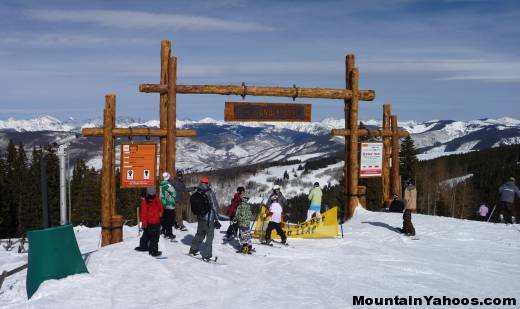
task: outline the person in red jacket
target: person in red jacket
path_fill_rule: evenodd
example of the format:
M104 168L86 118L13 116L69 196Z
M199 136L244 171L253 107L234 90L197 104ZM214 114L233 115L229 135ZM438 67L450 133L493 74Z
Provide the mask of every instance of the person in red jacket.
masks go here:
M148 187L146 190L146 198L141 199L140 208L140 219L142 224L143 232L139 246L134 249L138 251L148 251L150 255L155 257L159 256L163 253L157 249L160 236L161 221L161 217L163 213L163 207L159 198L156 194L156 190L155 187Z
M237 189L237 193L235 193L230 205L228 206L227 215L228 215L230 224L228 228L224 239L227 240L231 239L231 238L237 234L238 229L238 225L235 221L234 223L234 218L236 214L237 209L241 202L241 197L244 192L245 192L245 188L243 187L238 187Z

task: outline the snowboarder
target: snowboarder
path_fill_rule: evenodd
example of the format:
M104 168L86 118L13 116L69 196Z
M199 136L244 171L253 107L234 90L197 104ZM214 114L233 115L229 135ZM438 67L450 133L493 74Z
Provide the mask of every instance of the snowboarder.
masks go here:
M392 200L390 204L389 211L389 212L402 213L404 209L404 204L402 200L400 200L397 194L393 194Z
M227 214L229 216L230 224L227 230L225 237L225 239L229 239L236 235L238 230L239 226L234 220L237 210L242 201L241 196L245 191L245 188L241 186L237 188L237 192L234 195L231 201L231 203L228 207Z
M253 218L253 215L249 204L248 203L249 197L242 195L240 204L237 208L234 218L240 230L240 240L241 248L238 252L246 254L251 254L253 249L252 246L251 238L250 223Z
M171 176L169 172L163 172L162 176L163 180L160 183L160 196L161 202L164 208L164 212L161 223L163 233L165 238L172 240L176 237L173 233L172 230L175 214L175 206L176 192L173 186L168 182Z
M489 210L485 203L482 203L477 212L477 213L479 216L479 221L487 221L487 217Z
M503 184L499 189L500 197L500 221L503 223L509 223L516 224L516 215L514 202L515 194L520 199L520 191L515 184L515 177L510 177L508 181Z
M280 190L280 186L278 185L274 185L268 196L267 207L270 207L272 201L271 197L275 195L277 196L277 200L279 204L283 207L286 207L287 205L287 201L286 199Z
M174 227L182 231L186 231L187 229L183 223L183 213L186 209L186 205L182 202L183 192L191 192L196 190L196 186L188 187L184 184L183 173L181 170L177 170L176 175L171 183L176 191L175 204L175 218Z
M403 226L402 231L405 235L410 236L415 236L415 229L412 223L412 213L416 213L416 200L417 192L416 188L412 179L408 179L405 191L404 197L405 210L403 214Z
M276 195L272 195L270 199L271 202L269 208L269 212L270 220L267 227L265 238L265 244L270 245L271 241L271 233L274 228L281 238L281 243L286 245L286 237L285 233L281 227L282 214L283 210L282 211L282 206L279 201L279 197ZM263 214L264 219L268 214Z
M146 190L146 197L140 201L140 219L142 224L143 232L141 237L139 246L134 249L138 251L148 251L150 255L155 257L159 256L163 253L158 250L158 243L160 236L160 227L161 217L163 213L163 207L161 204L160 200L157 196L155 187L148 187Z
M321 211L322 193L322 191L318 182L314 182L314 187L310 192L308 196L308 198L310 202L310 206L307 212L307 220L309 220L314 216L319 216Z
M212 243L214 236L214 228L219 229L221 225L218 219L218 202L214 191L210 188L208 176L200 179L200 183L197 188L190 198L190 202L192 210L197 216L198 223L197 227L197 231L190 248L189 254L194 256L199 253L201 243L205 238L205 251L201 258L205 261L210 261L212 257Z

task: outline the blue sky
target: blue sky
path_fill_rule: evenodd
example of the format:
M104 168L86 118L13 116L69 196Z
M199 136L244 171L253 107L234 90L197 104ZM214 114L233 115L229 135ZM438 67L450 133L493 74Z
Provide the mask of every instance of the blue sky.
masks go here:
M116 93L118 116L158 119L158 95L138 93L139 83L158 83L160 40L171 39L173 54L178 57L178 84L236 84L284 86L344 87L344 58L347 53L354 53L361 76L360 88L376 90L376 101L360 103L360 119L380 119L383 103L391 103L400 120L456 119L461 120L508 116L520 118L520 1L453 0L279 1L246 1L240 0L202 1L26 1L2 0L0 6L0 120L10 117L25 118L48 115L63 119L73 117L77 119L101 118L105 93ZM200 119L206 117L223 119L224 101L241 101L240 97L204 95L178 95L178 118ZM328 117L342 118L342 101L297 99L298 103L313 103L313 121ZM291 102L282 98L247 97L246 101Z

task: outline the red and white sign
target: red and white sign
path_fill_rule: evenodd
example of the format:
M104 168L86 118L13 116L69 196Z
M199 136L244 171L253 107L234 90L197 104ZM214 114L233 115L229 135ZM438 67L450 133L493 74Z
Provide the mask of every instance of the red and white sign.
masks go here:
M121 188L134 188L151 187L155 186L156 172L156 161L157 145L154 143L123 143L121 146Z
M383 143L378 143L371 142L369 143L361 143L361 152L360 177L378 177L382 176L382 170L383 148Z

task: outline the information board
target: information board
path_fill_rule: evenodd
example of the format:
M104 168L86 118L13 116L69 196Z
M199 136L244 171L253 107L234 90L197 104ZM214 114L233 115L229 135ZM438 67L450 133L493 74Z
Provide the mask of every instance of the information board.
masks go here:
M360 177L377 177L382 176L382 170L383 148L383 143L378 143L372 142L370 143L361 143L361 156L360 173Z
M123 143L121 146L121 188L131 188L154 187L156 180L156 161L157 145L154 143Z

